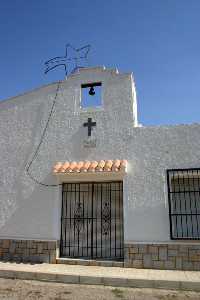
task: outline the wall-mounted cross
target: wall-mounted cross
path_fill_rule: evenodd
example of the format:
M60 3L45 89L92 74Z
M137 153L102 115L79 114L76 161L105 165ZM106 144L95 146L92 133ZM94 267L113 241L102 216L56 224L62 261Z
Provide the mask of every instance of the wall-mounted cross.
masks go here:
M96 126L96 122L92 122L92 118L88 118L88 122L83 124L84 127L88 127L88 136L91 136L91 132L93 128L93 126Z

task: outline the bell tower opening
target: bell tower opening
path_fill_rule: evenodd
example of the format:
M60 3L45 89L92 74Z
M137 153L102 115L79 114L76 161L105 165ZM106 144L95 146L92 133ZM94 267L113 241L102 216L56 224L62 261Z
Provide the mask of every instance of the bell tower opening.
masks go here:
M81 108L86 108L93 107L93 108L102 106L102 83L100 82L93 82L95 83L91 83L83 84L81 86Z

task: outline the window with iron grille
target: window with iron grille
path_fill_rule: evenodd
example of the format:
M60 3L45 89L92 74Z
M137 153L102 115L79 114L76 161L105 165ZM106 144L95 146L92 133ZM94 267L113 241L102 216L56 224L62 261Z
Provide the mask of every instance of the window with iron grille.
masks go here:
M200 168L196 168L194 169L175 169L167 170L168 193L169 205L170 229L171 239L200 239Z

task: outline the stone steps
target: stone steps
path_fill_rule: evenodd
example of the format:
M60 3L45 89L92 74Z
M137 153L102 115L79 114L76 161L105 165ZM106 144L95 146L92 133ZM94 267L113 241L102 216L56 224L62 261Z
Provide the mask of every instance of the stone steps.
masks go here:
M75 265L86 266L95 266L112 267L124 267L124 262L122 261L118 261L104 260L106 261L98 260L81 259L65 258L57 258L56 261L57 264Z
M200 291L200 272L155 270L145 270L129 268L112 267L110 268L99 266L85 266L75 265L53 264L40 264L6 263L0 262L0 277L5 278L29 280L35 280L53 282L70 283L79 284L104 285L122 287L145 288L159 288L164 289L187 290Z

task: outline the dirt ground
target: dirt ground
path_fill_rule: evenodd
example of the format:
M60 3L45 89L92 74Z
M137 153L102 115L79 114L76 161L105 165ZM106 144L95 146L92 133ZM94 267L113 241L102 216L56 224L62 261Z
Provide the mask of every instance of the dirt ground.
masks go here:
M181 300L200 299L200 293L163 290L147 289L120 288L112 287L97 286L81 285L75 285L34 281L19 280L3 279L0 278L0 299L13 300L37 300L35 299L43 300L47 299L54 300L62 300L66 299L71 300L81 300L85 299L92 300L121 300L163 300Z

